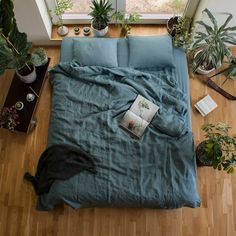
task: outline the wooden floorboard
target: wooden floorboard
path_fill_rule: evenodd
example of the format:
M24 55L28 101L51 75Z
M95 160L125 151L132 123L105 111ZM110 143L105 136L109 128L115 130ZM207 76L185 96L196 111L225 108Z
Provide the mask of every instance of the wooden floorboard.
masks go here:
M100 208L84 209L74 210L67 206L61 206L50 212L38 212L35 210L36 198L35 194L30 184L23 181L23 174L27 171L34 172L38 161L39 156L46 146L47 139L51 100L51 93L49 81L47 80L44 87L37 109L36 115L39 121L35 130L31 133L27 135L19 133L12 133L2 129L0 131L0 236L15 235L31 236L36 235L48 236L52 235L65 236L71 236L75 235L84 236L155 236L159 235L166 236L232 236L236 235L236 194L236 174L232 175L228 175L222 172L216 171L211 168L207 167L198 168L197 180L198 182L198 188L202 201L201 207L196 209L187 208L172 210ZM191 105L192 108L194 103L205 95L210 94L219 106L216 110L203 119L193 108L192 110L192 120L195 139L196 144L202 140L203 135L199 127L206 122L224 121L229 123L236 132L236 101L229 101L217 93L206 86L199 77L190 77ZM3 104L10 82L11 73L7 72L0 79L0 105ZM60 49L55 47L47 48L48 55L52 58L51 62L51 66L57 63L59 58Z

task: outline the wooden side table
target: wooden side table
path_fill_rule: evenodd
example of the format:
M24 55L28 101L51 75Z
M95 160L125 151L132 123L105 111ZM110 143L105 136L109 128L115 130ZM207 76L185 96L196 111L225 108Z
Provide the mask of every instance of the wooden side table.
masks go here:
M13 79L9 90L4 104L4 107L10 107L15 105L17 101L19 101L23 102L24 106L22 110L16 111L19 116L19 121L20 123L16 126L14 130L22 132L27 133L35 126L37 122L37 118L34 117L34 115L40 96L44 83L45 80L47 76L48 68L50 62L50 58L48 58L48 60L47 64L39 67L36 67L36 72L37 76L36 80L32 83L28 84L21 82L19 78L15 74ZM34 100L30 102L26 101L26 97L28 93L34 93L35 91L36 95Z

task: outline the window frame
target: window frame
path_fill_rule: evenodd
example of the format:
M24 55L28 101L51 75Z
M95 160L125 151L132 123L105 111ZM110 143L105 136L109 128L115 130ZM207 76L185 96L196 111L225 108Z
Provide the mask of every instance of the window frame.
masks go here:
M135 24L165 24L169 18L170 18L175 15L173 14L142 14L140 20ZM91 18L88 14L70 13L67 14L65 13L62 18L63 20L63 24L90 24L91 22ZM200 0L188 0L183 15L192 18L194 15L199 4ZM127 0L109 0L112 4L113 8L118 10L119 11L125 11L126 1ZM56 0L45 0L47 5L51 10L52 13L53 11L53 6L55 6L56 2ZM56 16L51 13L51 15L53 23L57 22ZM114 21L110 23L115 23Z

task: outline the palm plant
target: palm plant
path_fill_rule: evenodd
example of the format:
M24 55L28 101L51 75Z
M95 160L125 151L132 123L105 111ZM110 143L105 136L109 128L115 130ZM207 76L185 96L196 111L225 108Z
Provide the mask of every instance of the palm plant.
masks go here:
M196 40L193 45L192 50L194 53L198 52L198 54L194 57L193 62L193 72L197 71L198 67L202 67L203 69L218 68L221 66L225 57L229 60L232 56L231 50L227 47L226 43L236 45L236 39L234 38L236 35L235 30L236 32L236 27L229 27L228 25L233 17L231 13L227 13L228 16L225 22L220 26L218 26L216 19L208 9L206 9L202 12L207 14L210 21L211 25L202 21L196 21L197 24L203 27L204 32L200 31L196 32L196 36L193 38Z
M110 16L109 13L113 10L112 5L111 3L110 5L108 0L93 0L92 2L92 6L90 7L92 10L89 14L92 18L92 24L93 28L98 29L96 30L101 30L107 27L110 20Z

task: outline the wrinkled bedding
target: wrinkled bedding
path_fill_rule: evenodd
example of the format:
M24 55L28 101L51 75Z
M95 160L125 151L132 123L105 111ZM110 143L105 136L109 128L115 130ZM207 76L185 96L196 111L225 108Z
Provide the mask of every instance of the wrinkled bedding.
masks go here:
M96 176L87 172L82 172L67 180L54 182L48 193L38 196L37 210L49 210L54 208L57 204L66 203L74 208L102 206L129 207L173 208L186 207L199 207L200 201L196 187L196 170L193 135L188 125L188 107L187 96L178 87L175 77L175 69L167 68L156 68L141 71L125 67L109 68L93 66L82 66L76 61L70 62L61 62L51 70L51 82L53 90L51 119L50 124L48 146L56 144L68 144L82 149L90 154L94 159L97 171ZM140 139L133 138L129 133L119 127L119 123L125 113L139 94L161 107Z

